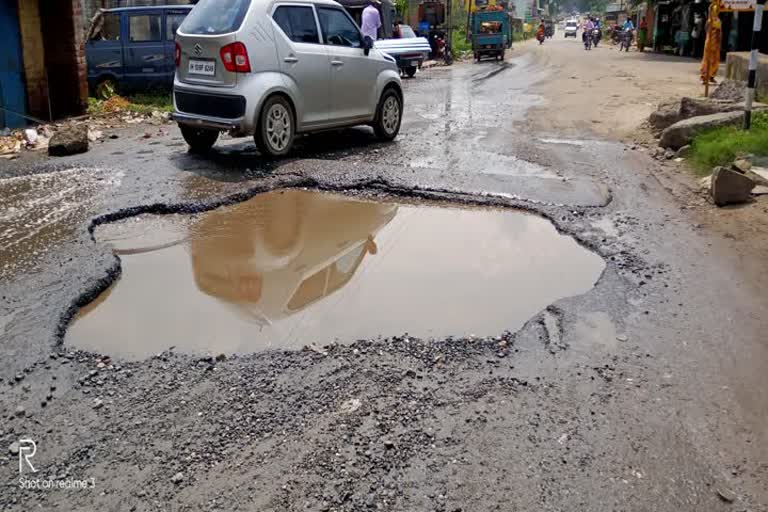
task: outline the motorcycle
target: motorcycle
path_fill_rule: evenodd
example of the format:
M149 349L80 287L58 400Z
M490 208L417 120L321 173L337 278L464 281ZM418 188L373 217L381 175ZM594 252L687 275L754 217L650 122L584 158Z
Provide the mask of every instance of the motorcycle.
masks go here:
M541 32L539 32L538 34L537 32L536 38L541 46L543 43L546 37L545 33Z
M610 29L610 36L611 40L614 45L619 44L620 44L621 36L622 32L618 26L615 26Z
M624 50L628 52L631 45L632 45L633 35L633 30L625 30L621 32L620 41L620 51Z
M593 46L596 48L601 39L602 35L600 29L596 27L596 28L593 29L592 34Z
M431 45L433 49L433 58L436 60L443 60L446 65L451 65L453 62L452 52L446 36L444 35L435 35Z
M592 34L592 30L585 30L582 35L584 44L585 50L591 50L592 44L593 35Z

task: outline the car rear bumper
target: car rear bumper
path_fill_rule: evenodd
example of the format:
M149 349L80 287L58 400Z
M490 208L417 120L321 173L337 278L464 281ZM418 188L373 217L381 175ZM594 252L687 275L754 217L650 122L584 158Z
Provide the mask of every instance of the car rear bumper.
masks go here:
M243 131L242 124L242 119L236 119L234 120L206 117L188 114L174 111L171 116L173 120L179 123L205 128L238 132Z
M244 96L233 94L225 94L179 88L175 87L173 92L174 102L174 111L171 117L179 123L214 129L242 131L246 113L246 100Z

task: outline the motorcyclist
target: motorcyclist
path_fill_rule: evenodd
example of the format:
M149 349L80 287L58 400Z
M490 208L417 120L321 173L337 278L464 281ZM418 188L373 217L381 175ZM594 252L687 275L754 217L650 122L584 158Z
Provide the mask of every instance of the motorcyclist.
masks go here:
M591 36L591 32L594 28L594 23L591 18L587 18L587 19L584 24L582 34L582 38L585 43L587 35Z
M627 18L624 23L622 27L622 33L623 31L622 37L626 37L626 46L628 52L629 46L631 45L633 37L634 26L633 22L631 18Z
M598 17L594 18L594 28L596 31L596 33L594 33L594 45L597 46L597 43L601 40L602 36L602 26L601 21Z
M538 43L543 44L545 37L545 26L544 22L541 22L537 30L536 35L536 39L540 42Z

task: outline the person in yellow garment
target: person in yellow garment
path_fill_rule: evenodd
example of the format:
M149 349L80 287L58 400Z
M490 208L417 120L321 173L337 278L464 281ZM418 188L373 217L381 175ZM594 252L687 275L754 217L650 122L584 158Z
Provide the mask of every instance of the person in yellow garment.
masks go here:
M720 9L720 0L712 0L709 10L709 15L706 24L706 36L701 67L701 80L703 84L709 83L716 83L715 77L719 68L721 47L722 33L721 21L719 17Z

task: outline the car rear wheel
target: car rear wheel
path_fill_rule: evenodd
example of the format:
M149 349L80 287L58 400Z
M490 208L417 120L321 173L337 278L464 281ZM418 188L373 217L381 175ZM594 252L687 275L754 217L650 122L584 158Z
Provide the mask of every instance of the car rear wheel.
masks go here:
M417 68L416 66L410 66L404 68L405 74L410 78L411 78L416 74Z
M289 152L293 144L295 136L295 128L293 110L289 102L283 96L273 96L267 100L262 108L256 132L254 138L257 146L263 155L273 157L284 156Z
M384 91L377 108L376 118L373 125L376 135L381 139L389 141L394 139L399 132L402 119L402 101L400 97L394 89L391 88Z
M182 124L178 124L183 137L189 146L191 151L195 153L205 153L214 145L219 135L219 131L215 130L200 128Z

